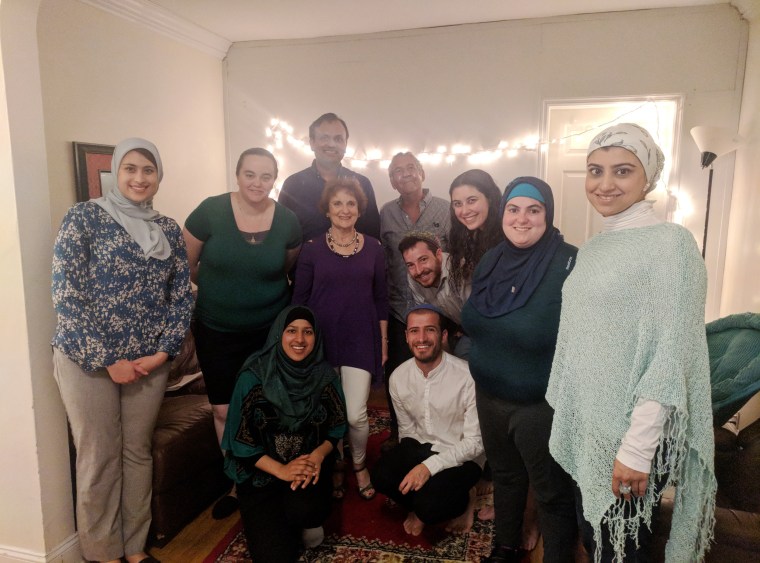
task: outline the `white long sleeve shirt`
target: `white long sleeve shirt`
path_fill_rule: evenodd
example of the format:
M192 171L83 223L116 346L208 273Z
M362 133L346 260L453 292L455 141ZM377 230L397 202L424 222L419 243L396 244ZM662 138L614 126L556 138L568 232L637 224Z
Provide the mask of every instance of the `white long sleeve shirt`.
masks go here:
M651 469L651 464L664 429L665 422L670 410L654 400L643 400L639 399L632 412L630 428L624 436L616 457L620 462L632 469L645 473L649 473Z
M462 465L465 461L474 461L483 467L484 451L476 408L474 382L470 374L467 362L444 352L441 363L425 377L413 358L400 365L393 373L390 380L390 393L397 415L400 439L410 437L422 443L430 443L435 454L423 462L433 476L446 468Z

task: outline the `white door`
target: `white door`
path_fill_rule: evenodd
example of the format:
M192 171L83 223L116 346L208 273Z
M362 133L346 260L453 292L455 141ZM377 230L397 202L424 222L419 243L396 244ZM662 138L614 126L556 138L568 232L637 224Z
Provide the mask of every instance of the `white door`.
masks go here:
M647 100L551 101L546 102L544 110L543 139L549 140L541 146L541 164L543 176L552 188L555 199L555 224L563 234L567 242L579 246L601 230L601 218L591 206L585 196L586 156L588 144L595 135L608 126L618 122L634 122L647 129L659 144L666 156L666 168L658 185L650 197L656 200L655 210L660 217L667 220L672 220L673 202L665 188L675 155L674 137L681 106L681 98L674 96Z

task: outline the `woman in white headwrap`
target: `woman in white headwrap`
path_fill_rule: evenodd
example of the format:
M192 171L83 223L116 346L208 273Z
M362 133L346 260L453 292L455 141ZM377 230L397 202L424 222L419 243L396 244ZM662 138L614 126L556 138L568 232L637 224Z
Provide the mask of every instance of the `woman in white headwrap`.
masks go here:
M656 187L665 157L648 132L635 124L619 124L602 131L590 144L587 160L586 194L593 207L604 217L604 230L579 249L577 265L564 284L559 334L546 398L555 410L550 445L552 455L576 482L582 505L582 525L586 548L597 561L649 561L651 533L649 527L656 516L663 487L676 486L672 527L666 553L667 561L701 561L712 537L715 489L713 440L708 357L704 321L706 270L693 236L684 227L659 221L646 194Z
M58 320L53 342L54 373L69 420L76 449L77 525L81 551L86 560L119 562L123 556L129 563L152 563L157 561L144 552L151 519L152 467L151 438L169 372L169 358L177 354L189 326L193 307L186 250L180 228L175 221L153 210L152 201L162 177L162 164L157 148L145 139L129 138L116 145L111 166L118 186L104 197L73 205L63 220L54 248L52 293Z

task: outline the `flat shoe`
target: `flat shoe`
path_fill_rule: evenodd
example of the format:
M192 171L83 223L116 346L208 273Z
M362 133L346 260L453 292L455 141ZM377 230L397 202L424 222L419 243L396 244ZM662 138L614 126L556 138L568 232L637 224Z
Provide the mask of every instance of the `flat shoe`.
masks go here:
M345 486L342 484L338 484L340 485L335 485L333 486L332 497L337 500L341 500L344 498L346 490Z
M236 512L239 508L239 502L237 498L232 496L226 495L228 496L222 497L214 506L211 515L214 520L221 520L226 518Z
M481 559L481 563L520 563L522 556L522 552L518 549L514 549L504 545L496 545L493 549L490 555Z

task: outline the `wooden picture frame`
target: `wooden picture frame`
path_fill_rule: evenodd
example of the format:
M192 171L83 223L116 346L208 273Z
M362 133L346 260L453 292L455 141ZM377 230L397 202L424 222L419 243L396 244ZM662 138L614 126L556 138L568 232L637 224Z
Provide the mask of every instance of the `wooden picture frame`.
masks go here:
M75 177L77 201L82 202L105 195L115 184L111 169L111 161L115 146L107 145L73 142L73 147L75 167Z

